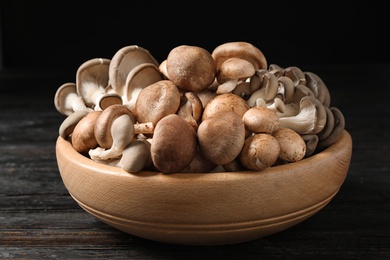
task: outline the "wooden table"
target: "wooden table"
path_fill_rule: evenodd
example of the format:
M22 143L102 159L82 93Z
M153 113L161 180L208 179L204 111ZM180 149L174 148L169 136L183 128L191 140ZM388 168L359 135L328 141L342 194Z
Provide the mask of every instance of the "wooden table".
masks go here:
M68 75L9 73L0 74L0 254L0 258L115 258L138 259L214 259L218 257L229 259L258 259L269 258L298 259L320 257L343 259L390 259L390 137L389 132L390 106L390 64L357 64L332 66L309 66L301 69L317 73L326 82L332 97L332 106L339 107L346 119L346 127L353 139L353 155L347 179L337 195L325 208L307 220L289 229L270 236L239 244L215 246L183 246L166 244L150 241L120 232L97 220L80 208L69 195L62 182L56 163L55 146L59 126L64 118L54 109L53 98L56 90L61 84L74 79Z

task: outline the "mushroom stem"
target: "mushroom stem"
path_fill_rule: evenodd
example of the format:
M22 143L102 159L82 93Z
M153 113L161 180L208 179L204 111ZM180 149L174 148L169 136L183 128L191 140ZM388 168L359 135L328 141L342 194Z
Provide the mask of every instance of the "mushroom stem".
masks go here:
M135 135L144 134L153 134L154 132L154 126L152 122L148 122L144 123L135 123L134 126L134 133Z
M134 126L132 118L128 114L124 114L114 119L111 125L111 129L110 129L113 141L112 145L109 149L105 150L99 149L93 149L89 151L89 156L90 154L91 159L96 160L94 159L101 160L106 160L120 157L124 149L134 138Z

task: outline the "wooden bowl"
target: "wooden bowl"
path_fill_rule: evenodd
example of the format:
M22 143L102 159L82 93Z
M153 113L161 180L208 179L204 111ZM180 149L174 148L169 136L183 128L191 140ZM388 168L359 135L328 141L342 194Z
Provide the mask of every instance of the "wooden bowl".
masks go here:
M70 194L81 207L98 219L117 229L136 236L156 241L177 244L197 245L230 244L248 241L276 233L296 225L316 213L331 201L342 185L347 175L352 153L352 138L345 129L342 137L334 144L322 152L297 162L273 167L259 172L252 171L204 173L185 173L165 174L157 172L141 172L133 175L117 167L104 165L93 161L76 152L68 141L58 136L56 144L56 153L58 166L63 182Z

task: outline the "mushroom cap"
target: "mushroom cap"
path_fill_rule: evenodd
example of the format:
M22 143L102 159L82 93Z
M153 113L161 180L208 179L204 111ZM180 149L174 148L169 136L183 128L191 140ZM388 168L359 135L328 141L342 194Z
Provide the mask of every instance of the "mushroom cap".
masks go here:
M218 46L213 50L211 54L215 61L216 68L219 69L224 61L232 57L244 59L252 63L255 69L256 70L263 69L267 69L267 61L262 51L254 45L247 42L241 41L234 42L229 42L222 44Z
M300 160L304 158L306 153L306 144L303 138L295 131L289 128L283 128L281 127L275 131L273 135L279 143L281 149L279 157L283 160L287 162L295 162Z
M255 69L251 62L247 61L247 60L235 57L233 57L224 61L218 69L217 72L217 79L219 83L224 83L228 81L233 79L244 80L248 78L249 78L255 74Z
M223 165L231 162L238 156L244 144L245 138L245 129L242 117L235 112L230 110L217 112L212 116L208 117L201 122L198 127L198 136L199 148L202 156L206 159L217 165Z
M319 100L312 96L305 96L300 100L299 107L299 112L297 115L285 117L283 116L279 118L280 127L286 128L290 128L300 134L316 134L322 131L326 124L327 114L324 106Z
M111 148L113 142L113 138L111 134L111 126L114 120L120 116L124 115L128 115L134 123L134 117L130 110L126 106L118 104L116 104L108 107L102 111L101 115L97 118L94 130L95 132L95 137L100 147L107 149Z
M126 171L132 173L136 173L152 165L152 162L150 153L150 149L151 145L148 141L144 140L134 140L128 144L122 152L122 156L119 162L119 166Z
M273 165L277 160L279 156L280 152L280 147L278 142L272 135L264 133L258 133L260 134L255 134L245 139L244 145L239 155L239 160L244 167L250 170L260 171L265 169Z
M110 64L110 60L103 58L95 58L86 61L80 65L76 73L76 85L77 93L83 98L85 103L89 107L96 105L92 97L94 93L99 92L103 95L105 94L105 89L108 85L109 77L108 73ZM107 103L115 103L119 104L123 102L118 95L111 94L108 98L113 99L113 101Z
M111 60L108 73L109 77L109 83L115 91L117 93L121 96L124 94L124 88L126 81L128 75L131 70L138 65L144 63L151 63L157 66L159 66L158 62L151 54L148 50L144 48L137 45L131 45L120 48L114 55Z
M279 128L279 118L277 114L273 111L265 107L256 106L247 110L242 117L246 130L253 133L266 133L271 134Z
M157 169L164 173L169 173L180 172L192 162L197 152L197 142L196 133L193 127L186 121L177 115L175 114L170 114L161 119L156 125L150 150L153 163Z
M98 118L102 112L100 111L92 111L87 114L77 123L71 136L72 145L77 152L87 155L89 150L98 147L98 143L95 137L94 127Z
M164 79L164 78L157 65L150 63L143 63L134 67L129 73L126 79L125 85L124 85L122 98L124 99L124 102L130 101L134 96L134 89L142 89L156 82Z
M54 104L57 111L64 115L68 116L74 112L74 108L72 105L73 101L79 103L79 110L83 110L87 108L81 96L78 95L76 88L76 84L72 82L68 82L61 85L56 91L54 98Z
M169 53L166 60L166 69L169 79L175 83L179 88L188 91L200 91L210 86L214 82L216 74L216 68L212 55L205 49L197 46L185 45L181 45L172 49Z
M61 124L59 128L59 136L60 136L65 139L69 137L73 132L75 127L81 119L89 113L89 111L87 110L77 110L65 118Z
M245 99L235 94L231 93L225 93L217 95L208 102L205 107L203 111L202 117L202 121L220 111L232 111L239 115L241 118L245 112L250 108Z
M304 72L304 73L306 80L306 86L314 92L316 98L322 102L325 106L329 107L331 102L331 98L329 90L326 85L324 81L316 74L312 72Z
M137 121L141 123L152 122L154 126L156 125L159 120L168 115L176 113L176 112L179 107L180 103L180 93L178 88L172 81L168 80L160 80L142 89L138 96L135 106L136 114Z

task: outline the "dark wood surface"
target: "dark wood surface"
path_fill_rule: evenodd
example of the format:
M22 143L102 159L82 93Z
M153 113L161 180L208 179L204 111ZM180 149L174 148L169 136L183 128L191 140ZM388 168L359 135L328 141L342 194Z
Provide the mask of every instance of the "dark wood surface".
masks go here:
M78 258L169 259L260 259L313 259L317 258L332 259L390 259L390 137L389 132L390 106L390 64L357 64L332 67L311 66L301 69L317 73L326 82L332 97L332 106L339 107L346 119L346 130L351 134L353 141L353 153L348 175L338 194L325 208L307 220L289 229L270 236L239 244L215 246L184 246L165 244L147 240L123 233L97 220L80 208L69 195L62 182L56 163L55 146L59 126L64 118L55 109L53 102L54 93L59 85L73 79L66 76L47 74L2 74L0 81L0 258L32 258L65 259Z

